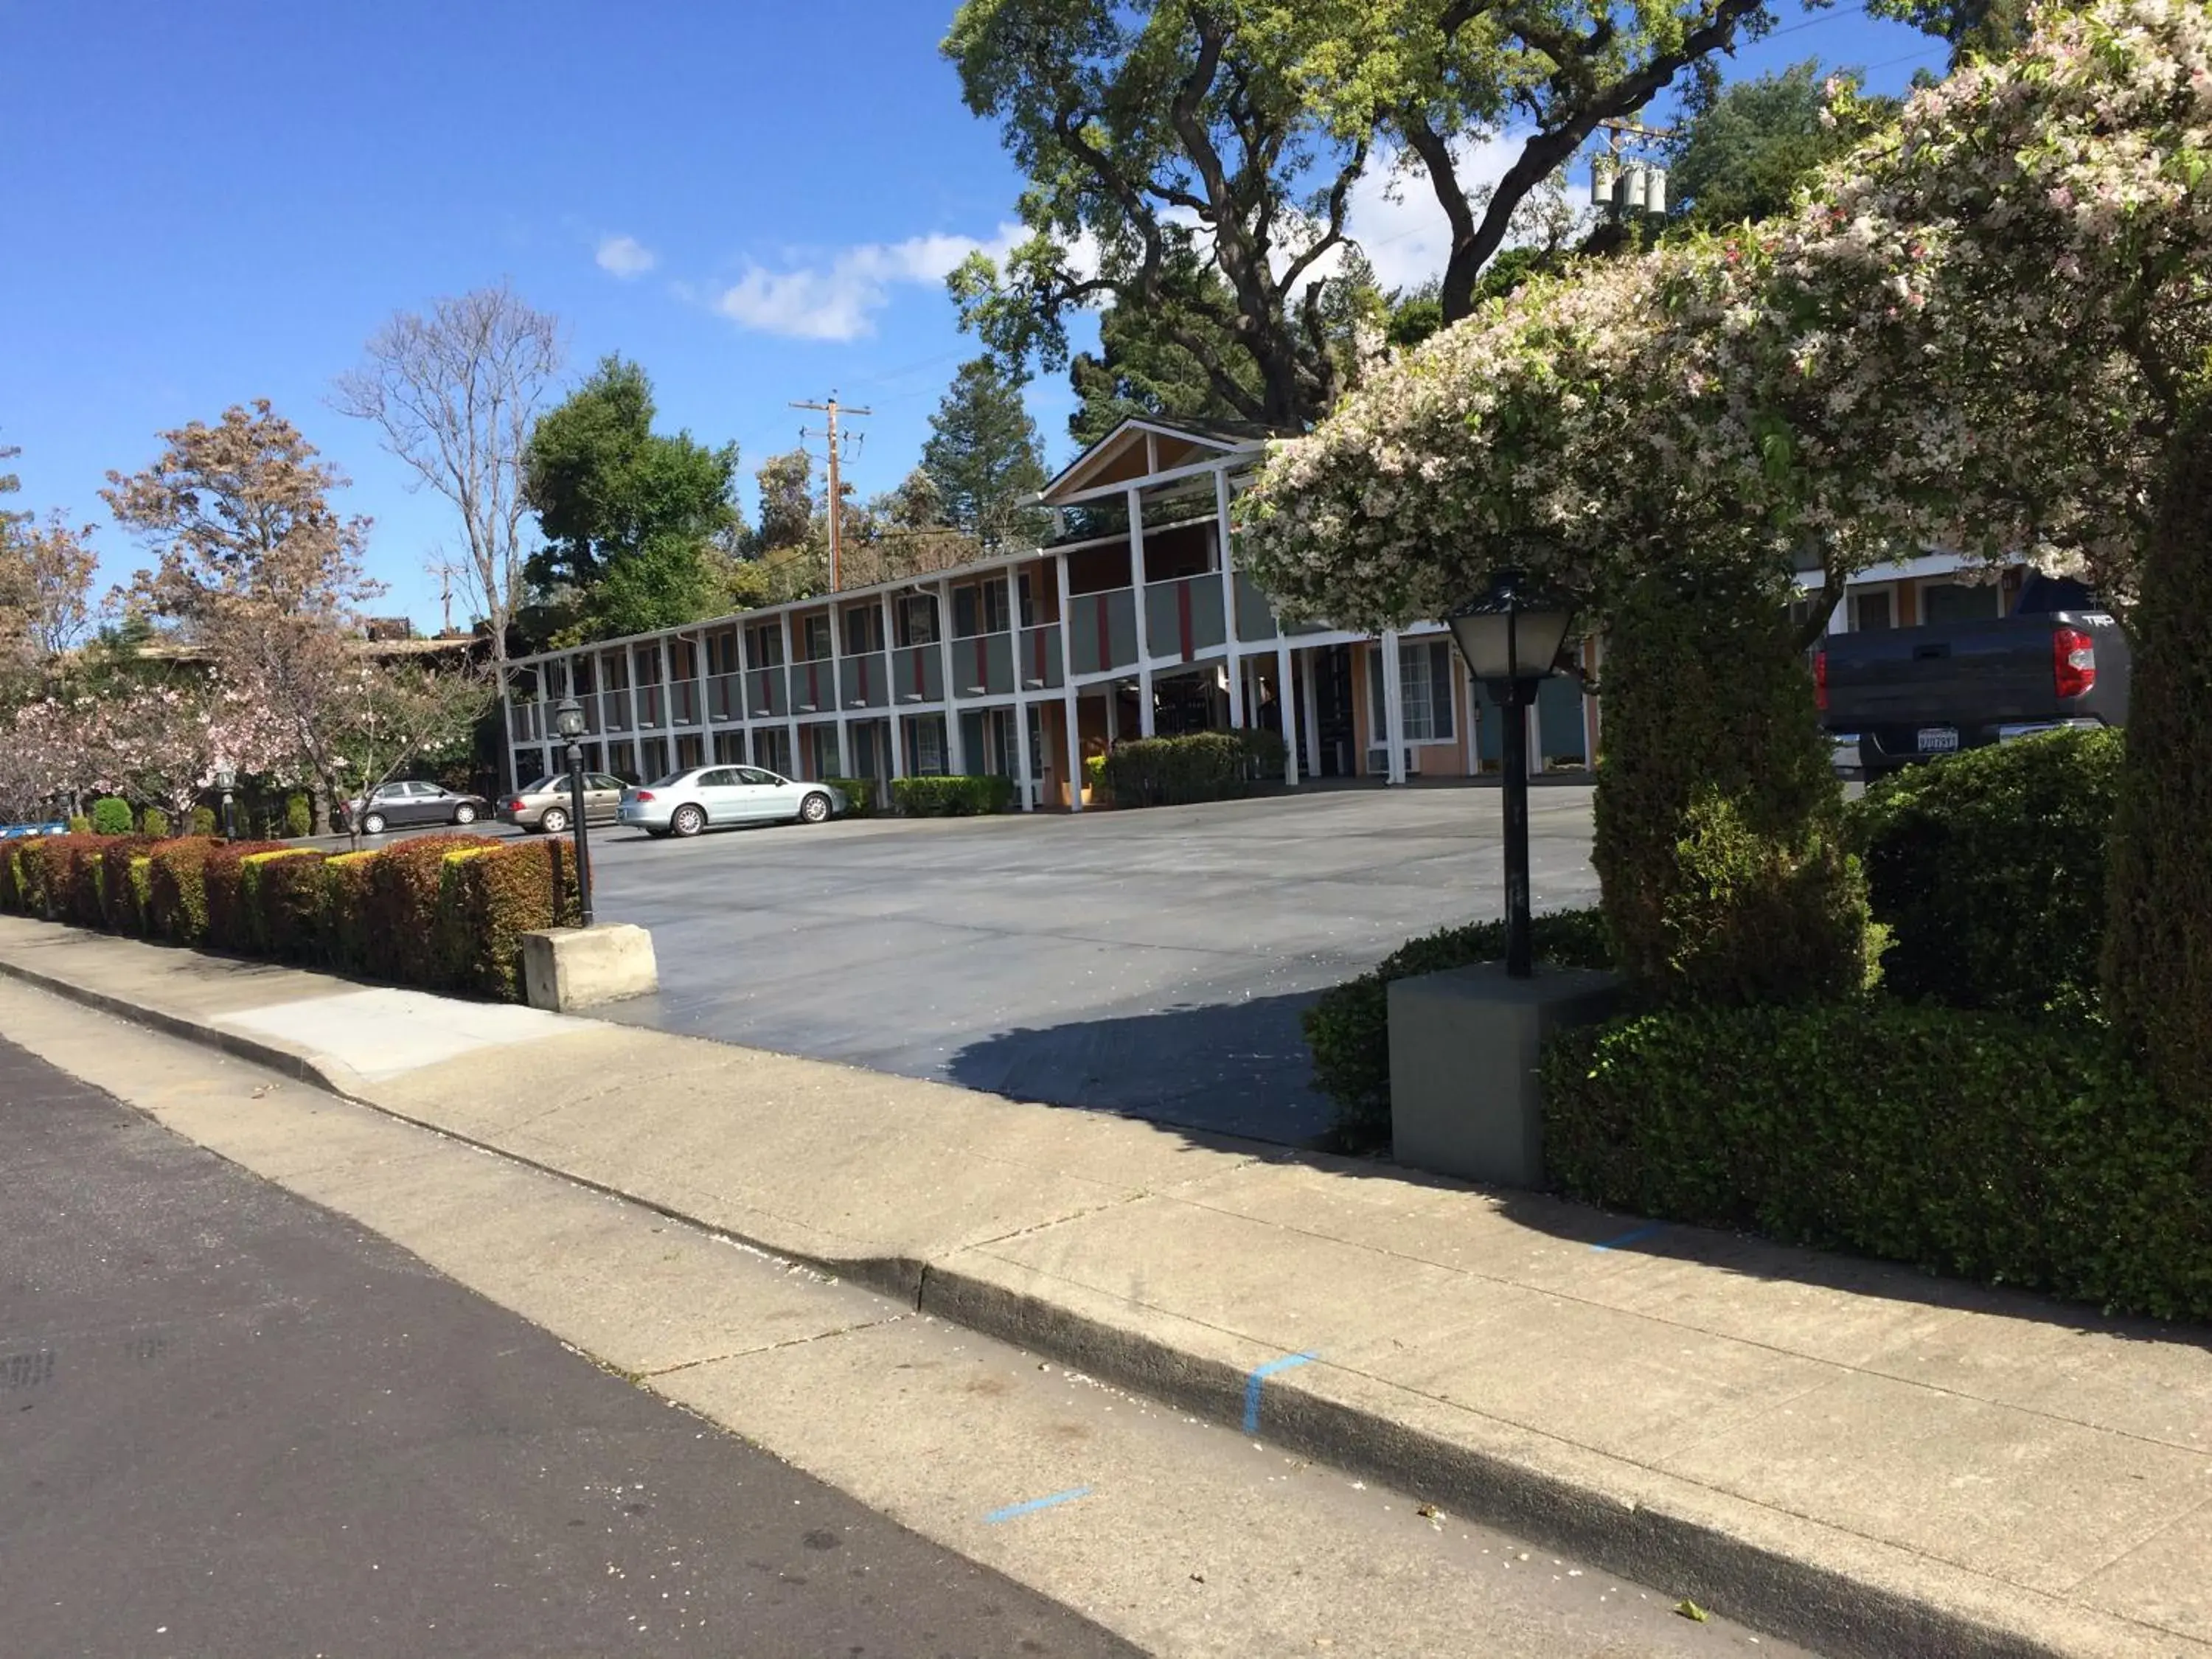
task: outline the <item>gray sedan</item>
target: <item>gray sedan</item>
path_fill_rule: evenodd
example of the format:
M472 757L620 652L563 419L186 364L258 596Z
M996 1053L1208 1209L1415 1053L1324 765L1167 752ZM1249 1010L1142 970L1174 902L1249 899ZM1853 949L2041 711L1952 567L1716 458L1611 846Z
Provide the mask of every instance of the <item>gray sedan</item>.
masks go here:
M573 808L570 776L565 774L539 779L500 801L497 817L526 830L559 834L568 829ZM593 823L615 820L625 786L620 779L607 774L586 773L583 778L586 820Z
M848 809L842 793L823 784L799 782L750 766L714 766L687 769L642 787L624 789L617 817L621 823L642 829L653 836L693 836L711 825L785 821L819 823Z

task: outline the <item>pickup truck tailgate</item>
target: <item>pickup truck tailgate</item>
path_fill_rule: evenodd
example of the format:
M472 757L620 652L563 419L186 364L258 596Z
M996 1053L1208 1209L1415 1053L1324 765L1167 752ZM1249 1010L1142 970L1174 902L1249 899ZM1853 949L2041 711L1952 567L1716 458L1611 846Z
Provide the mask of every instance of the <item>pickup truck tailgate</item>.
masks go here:
M2052 720L2063 714L2054 684L2052 635L2056 619L1993 618L1985 623L1954 623L1940 630L1910 629L1868 631L1831 636L1823 642L1826 653L1826 724L1832 729L1951 719L2023 722Z

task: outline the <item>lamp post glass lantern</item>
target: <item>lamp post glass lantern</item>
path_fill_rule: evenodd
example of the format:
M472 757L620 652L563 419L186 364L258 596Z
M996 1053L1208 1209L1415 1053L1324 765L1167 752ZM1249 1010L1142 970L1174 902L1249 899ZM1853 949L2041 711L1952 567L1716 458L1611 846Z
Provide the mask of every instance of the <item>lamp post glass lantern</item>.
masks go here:
M587 928L593 924L592 891L584 798L583 757L579 740L586 729L584 711L574 695L565 696L554 711L556 732L566 741L571 796L571 823L578 871L581 924Z
M1484 683L1503 714L1504 851L1506 881L1507 974L1515 979L1532 977L1528 814L1528 708L1534 703L1538 681L1553 672L1572 624L1572 605L1532 587L1520 572L1505 571L1497 574L1486 592L1448 618L1455 641L1473 677Z
M233 769L226 765L218 767L215 771L214 782L219 793L222 822L225 839L234 839L233 793L237 780Z

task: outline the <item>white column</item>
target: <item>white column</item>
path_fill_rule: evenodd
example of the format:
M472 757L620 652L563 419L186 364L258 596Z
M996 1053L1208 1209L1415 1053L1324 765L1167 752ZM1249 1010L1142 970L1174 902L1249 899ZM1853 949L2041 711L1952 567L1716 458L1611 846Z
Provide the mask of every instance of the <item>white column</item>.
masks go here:
M1380 712L1387 758L1387 781L1393 787L1406 782L1400 641L1396 629L1385 629L1381 637L1381 653L1383 708Z
M1081 793L1085 778L1079 731L1079 695L1073 678L1070 618L1072 605L1066 556L1063 554L1054 554L1058 605L1058 627L1063 672L1064 766L1067 777L1070 811L1079 812L1085 809Z
M953 611L950 593L950 580L939 583L936 594L938 605L937 629L940 647L942 713L945 740L945 757L948 771L954 775L964 775L966 767L960 714L955 701L955 669L951 632Z
M1321 740L1318 720L1318 698L1315 674L1316 652L1310 647L1305 652L1304 672L1303 676L1301 720L1306 757L1306 770L1309 776L1318 778L1322 771Z
M674 763L672 732L675 724L674 716L672 636L664 635L657 641L660 668L659 684L663 730L671 734L671 763Z
M756 763L756 750L752 738L753 717L751 704L753 695L749 683L750 652L749 625L740 623L738 628L735 671L739 680L739 718L742 745L746 763Z
M1218 573L1224 608L1230 703L1230 721L1234 728L1245 726L1245 709L1237 624L1231 523L1231 493L1226 467L1214 472Z
M904 720L901 711L901 696L896 671L895 615L891 595L888 591L880 596L885 676L885 690L890 732L890 770L893 781L904 778L903 732Z
M852 776L848 731L848 722L842 676L842 607L833 596L830 607L830 660L834 706L836 710L836 732L838 775L842 777Z
M779 614L781 644L782 663L779 671L783 678L787 709L785 720L787 744L785 763L794 775L801 772L795 699L792 682L793 655L790 611L787 609Z
M1135 641L1138 657L1139 736L1146 738L1154 735L1155 722L1148 630L1147 589L1146 585L1140 489L1132 486L1126 491L1131 579L1133 600Z
M1277 620L1277 705L1280 731L1285 746L1285 783L1293 788L1298 784L1298 721L1291 647L1279 617Z
M1029 702L1026 690L1018 568L1011 563L1006 568L1011 667L1014 697L1019 797L1023 811L1033 811L1036 806L1029 728Z

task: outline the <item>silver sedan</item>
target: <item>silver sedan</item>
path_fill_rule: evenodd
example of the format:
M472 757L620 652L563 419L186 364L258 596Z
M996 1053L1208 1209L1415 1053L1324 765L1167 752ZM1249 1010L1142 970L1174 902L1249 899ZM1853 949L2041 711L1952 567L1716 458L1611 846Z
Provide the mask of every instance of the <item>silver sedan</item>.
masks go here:
M760 769L746 766L716 766L690 769L647 785L624 789L617 813L619 823L642 829L653 836L693 836L710 826L787 820L817 824L845 811L849 805L841 792L822 784L794 781Z

